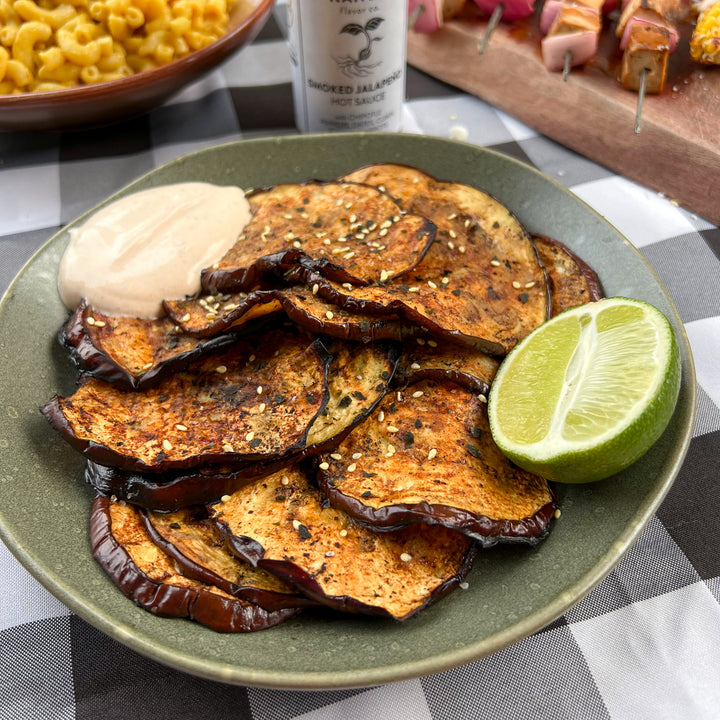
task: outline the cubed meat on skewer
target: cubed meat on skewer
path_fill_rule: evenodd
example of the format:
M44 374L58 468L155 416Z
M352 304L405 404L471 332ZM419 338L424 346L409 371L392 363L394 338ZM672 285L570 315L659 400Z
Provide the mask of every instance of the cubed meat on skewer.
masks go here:
M621 68L621 82L624 88L635 91L639 91L644 80L646 93L661 93L664 87L670 48L670 38L667 29L654 25L636 23L630 28L628 40L623 56Z

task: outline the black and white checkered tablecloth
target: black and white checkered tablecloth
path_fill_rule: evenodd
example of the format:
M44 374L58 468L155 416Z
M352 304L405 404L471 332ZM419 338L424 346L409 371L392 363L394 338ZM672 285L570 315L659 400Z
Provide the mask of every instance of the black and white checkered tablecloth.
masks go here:
M151 661L96 631L45 591L0 543L0 720L130 718L304 720L386 718L393 720L489 718L665 718L694 720L720 718L720 311L720 230L661 196L616 175L549 140L492 107L410 69L404 130L450 138L460 127L467 130L469 142L510 154L559 180L616 226L651 262L678 307L693 350L699 387L696 428L686 461L670 493L634 547L599 586L551 626L492 656L441 674L369 689L328 692L291 692L228 686L183 674ZM257 40L221 68L148 115L101 131L56 134L0 133L0 287L4 290L26 259L60 227L142 173L189 151L228 140L294 132L289 65L279 26L273 18Z

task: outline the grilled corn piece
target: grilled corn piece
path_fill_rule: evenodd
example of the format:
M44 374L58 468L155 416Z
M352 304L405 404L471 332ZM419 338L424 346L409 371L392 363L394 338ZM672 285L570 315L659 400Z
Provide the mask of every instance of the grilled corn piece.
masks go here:
M690 53L693 60L706 64L720 64L720 2L716 2L700 11L690 42Z

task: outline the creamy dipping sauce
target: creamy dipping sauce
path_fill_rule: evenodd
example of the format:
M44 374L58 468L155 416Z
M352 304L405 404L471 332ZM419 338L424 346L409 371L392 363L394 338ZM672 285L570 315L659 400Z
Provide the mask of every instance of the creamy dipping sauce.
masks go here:
M162 186L138 192L117 201L97 212L80 227L71 229L71 239L60 263L58 287L62 300L68 308L74 309L84 297L93 308L106 314L156 319L164 314L161 303L162 299L179 299L200 291L200 271L220 259L235 242L250 218L249 204L242 190L233 186L224 187L198 182Z

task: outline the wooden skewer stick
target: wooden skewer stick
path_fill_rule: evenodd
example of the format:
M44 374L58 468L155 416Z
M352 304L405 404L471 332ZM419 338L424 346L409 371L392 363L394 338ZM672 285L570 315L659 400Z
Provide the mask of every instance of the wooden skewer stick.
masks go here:
M412 30L419 18L425 10L425 4L421 4L416 7L410 15L408 19L408 29Z
M638 97L634 130L635 134L639 134L641 130L641 120L642 108L646 90L646 79L649 71L648 68L643 68L640 79L640 85L638 91Z
M498 3L493 10L488 22L486 30L478 46L478 50L479 54L483 54L487 47L491 35L498 25L501 19L505 7L503 3Z
M562 77L563 81L566 81L569 75L571 70L572 56L572 52L569 48L565 53L563 70Z

